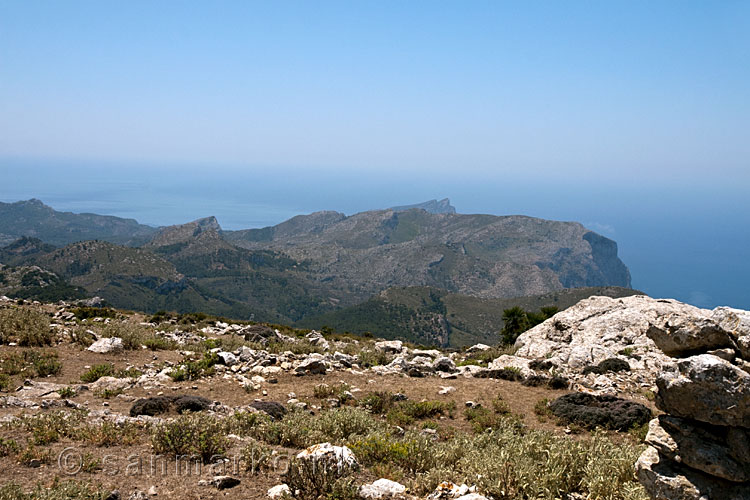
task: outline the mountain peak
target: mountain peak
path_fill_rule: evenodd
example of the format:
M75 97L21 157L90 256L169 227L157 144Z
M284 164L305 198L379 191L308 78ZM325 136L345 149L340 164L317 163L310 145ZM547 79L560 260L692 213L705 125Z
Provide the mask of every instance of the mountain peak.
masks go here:
M456 214L456 209L450 203L448 197L441 200L433 199L425 202L409 205L391 207L390 210L398 212L414 209L421 209L434 214Z
M208 216L185 224L169 226L161 228L148 245L158 247L193 241L198 237L205 234L212 234L217 237L222 230L217 220L214 216Z

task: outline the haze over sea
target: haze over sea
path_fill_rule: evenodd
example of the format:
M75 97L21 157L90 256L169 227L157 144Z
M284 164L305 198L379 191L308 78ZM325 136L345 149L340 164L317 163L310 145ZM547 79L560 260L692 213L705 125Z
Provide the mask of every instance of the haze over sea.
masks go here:
M35 197L58 210L114 215L157 226L181 223L214 214L224 229L241 229L273 225L294 216L320 210L335 210L348 214L449 196L459 213L520 214L558 220L573 220L618 242L619 254L631 271L633 286L655 297L671 297L703 307L726 305L748 309L750 305L750 260L746 249L750 248L750 200L742 183L706 181L701 185L685 177L651 183L642 178L608 183L560 176L533 180L499 173L479 178L461 175L461 169L437 169L433 172L359 170L346 172L339 169L196 167L133 165L52 161L7 159L0 161L0 175L8 181L0 185L0 201L8 202Z
M750 13L750 2L685 0L573 1L372 1L261 2L248 0L111 2L72 0L65 2L0 2L0 201L38 198L59 210L119 215L154 225L169 225L215 214L226 230L275 224L295 215L324 209L352 213L448 196L461 213L519 214L578 222L617 241L622 259L631 270L633 286L655 297L672 297L701 306L728 305L750 309Z

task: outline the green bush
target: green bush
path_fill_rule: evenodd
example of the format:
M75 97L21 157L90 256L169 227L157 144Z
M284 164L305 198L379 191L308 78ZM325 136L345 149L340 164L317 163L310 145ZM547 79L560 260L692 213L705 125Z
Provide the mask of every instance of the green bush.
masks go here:
M11 439L7 439L0 437L0 457L4 457L13 454L17 453L19 451L19 447L15 440Z
M114 365L109 363L93 365L88 371L81 375L81 381L87 383L92 383L96 381L102 377L109 376L113 376L115 372Z
M81 411L68 412L57 411L49 413L42 413L30 416L26 415L21 418L18 423L22 429L31 434L33 443L37 445L47 445L58 441L63 438L80 439L84 428L85 412Z
M0 374L0 391L9 391L12 386L12 380L8 375L1 373Z
M52 484L38 484L31 490L27 492L19 485L13 482L8 483L0 486L0 499L5 500L104 500L110 496L111 492L95 488L89 484L84 482L70 481L60 481L56 479Z
M174 420L157 424L153 427L151 435L151 443L155 453L167 453L184 456L198 456L206 463L215 461L219 457L223 455L229 443L226 437L224 424L216 418L202 413L181 415Z
M128 446L138 442L142 433L142 428L136 424L130 423L125 423L119 424L112 422L106 421L100 424L93 424L85 427L83 431L83 440L96 446L103 447Z
M169 375L174 381L195 380L199 378L212 375L214 372L214 367L219 361L218 354L210 352L205 352L202 358L196 359L189 359L182 365L172 370Z
M15 340L20 346L32 347L37 346L47 346L52 344L54 340L54 335L50 328L50 322L49 318L46 314L23 307L18 308L14 307L0 310L0 343L7 343Z

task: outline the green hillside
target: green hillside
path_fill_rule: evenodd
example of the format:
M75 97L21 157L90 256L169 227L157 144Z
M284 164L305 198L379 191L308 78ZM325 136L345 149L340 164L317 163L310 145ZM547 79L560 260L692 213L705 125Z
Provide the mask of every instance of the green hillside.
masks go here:
M313 328L330 327L337 331L348 331L361 334L369 331L379 337L408 340L423 344L450 347L459 347L479 343L496 344L503 326L503 310L518 306L528 311L539 311L542 307L553 306L563 310L590 296L597 295L620 297L642 293L635 290L617 287L592 287L568 289L546 294L525 297L502 299L486 299L457 294L430 287L398 287L389 289L358 305L300 321L299 326Z

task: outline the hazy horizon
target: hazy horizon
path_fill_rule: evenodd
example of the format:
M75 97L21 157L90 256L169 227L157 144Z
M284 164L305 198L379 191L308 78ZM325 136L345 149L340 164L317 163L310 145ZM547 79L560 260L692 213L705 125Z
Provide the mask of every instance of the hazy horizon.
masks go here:
M0 199L7 201L36 197L57 209L132 217L146 224L167 225L215 214L226 229L272 225L295 215L325 209L350 213L448 196L463 213L519 214L579 222L617 241L635 287L655 296L673 297L703 306L728 305L750 309L750 263L746 256L750 237L750 3L733 1L523 2L243 2L74 2L0 2L0 175Z

